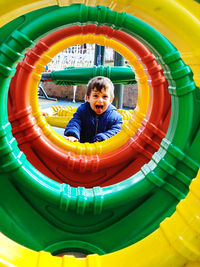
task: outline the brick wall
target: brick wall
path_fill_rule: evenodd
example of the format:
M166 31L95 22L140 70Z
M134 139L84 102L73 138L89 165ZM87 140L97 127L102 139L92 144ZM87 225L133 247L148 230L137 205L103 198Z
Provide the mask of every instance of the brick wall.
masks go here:
M43 83L42 85L45 91L49 97L55 97L59 99L65 99L71 101L73 98L73 86L57 85L56 85L52 83ZM123 105L124 107L135 108L137 101L137 97L138 93L137 89L137 85L125 85L124 87L123 100ZM84 101L86 90L86 85L79 85L77 86L76 95L76 101Z

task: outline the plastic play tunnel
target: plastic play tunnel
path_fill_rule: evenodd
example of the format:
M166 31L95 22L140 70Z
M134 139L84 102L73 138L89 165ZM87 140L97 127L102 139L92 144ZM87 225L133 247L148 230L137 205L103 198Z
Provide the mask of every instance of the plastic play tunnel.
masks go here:
M0 100L1 106L0 121L0 228L2 233L0 237L0 266L120 266L200 266L199 202L200 194L200 88L200 52L199 48L200 30L200 5L198 1L158 1L150 2L146 0L126 1L89 1L86 5L73 1L67 3L63 0L46 2L29 0L16 3L10 0L5 3L0 1L1 18L0 41ZM35 66L41 59L50 48L58 40L54 38L49 41L48 36L55 36L57 31L63 28L69 33L75 24L79 25L71 35L79 34L79 28L83 29L82 35L87 34L92 25L96 25L94 35L103 27L105 36L113 35L118 42L126 45L129 36L136 39L151 52L143 59L137 55L144 65L155 60L160 65L148 70L151 74L159 71L166 78L157 80L151 75L149 108L143 122L125 144L118 147L118 160L125 161L122 155L128 146L130 157L134 154L134 164L126 164L126 179L121 179L122 173L111 173L120 179L107 186L102 187L97 184L88 188L78 185L74 187L67 183L60 183L49 178L52 174L50 163L43 160L50 151L48 136L44 136L32 114L32 109L29 103L28 85L33 84L33 80L39 81L39 76L34 72ZM93 152L85 155L77 152L83 151L78 147L76 153L68 149L63 157L63 148L50 142L58 155L57 162L64 158L72 177L76 178L82 171L76 172L75 165L87 168L88 162L95 167L101 154L112 153L112 149L105 153L97 153L93 159ZM159 94L158 86L163 83L171 96L171 102L167 100L167 108L164 104L168 94L163 93L162 106L155 108L155 94ZM147 144L149 148L146 162L136 171L138 156L135 151L144 152ZM76 258L72 256L57 257L53 256L73 251L82 252L89 256L82 258ZM39 144L46 143L46 151L34 154ZM12 112L12 123L8 122L7 103ZM155 123L166 126L166 137ZM57 173L63 173L64 166L58 164ZM127 35L127 39L120 38L120 31ZM162 117L156 123L154 114ZM164 123L170 113L169 125ZM45 174L40 169L43 162ZM45 66L41 65L40 74ZM63 40L67 32L63 31ZM93 168L88 173L92 176ZM168 112L171 104L171 113ZM28 160L30 154L32 159Z
M127 48L113 40L107 39L101 36L85 35L80 35L63 40L50 50L48 54L44 55L49 59L58 50L57 46L62 48L70 44L89 42L96 40L102 44L108 44L116 50L122 50L121 54L125 54L135 69L137 76L139 86L139 94L137 106L132 117L119 134L103 142L93 144L67 143L65 139L61 140L60 136L50 131L49 127L42 119L38 111L37 94L37 85L36 78L43 62L44 68L44 59L39 60L35 69L32 75L29 92L33 115L36 119L45 136L64 151L62 158L53 147L51 142L47 148L47 140L42 138L35 139L31 140L30 136L34 137L37 133L36 127L33 127L32 117L28 116L23 118L23 124L30 124L30 119L32 126L28 131L19 126L19 119L15 113L21 110L29 110L28 102L26 97L21 97L21 92L27 95L28 88L27 77L31 75L21 64L11 82L11 86L9 90L9 116L12 126L12 131L18 142L19 147L23 151L27 151L27 145L30 153L25 153L31 163L35 166L35 159L38 153L36 165L42 172L54 180L66 182L73 186L80 186L91 187L97 185L103 186L118 182L123 180L123 174L128 177L136 172L142 165L150 160L153 154L159 147L160 142L165 135L169 123L170 113L170 96L167 90L167 83L164 77L162 68L156 61L151 52L140 43L130 36L120 31L115 31L107 27L97 27L93 25L88 25L88 27L73 27L73 31L90 29L90 31L98 30L98 34L106 33L109 38L111 32L113 37L117 35L119 40L126 39L126 46L129 46L139 54L149 73L149 77L152 79L151 96L151 104L147 113L149 95L149 90L146 76L141 66L134 55ZM71 27L62 30L46 37L42 42L48 42L60 32L69 32ZM27 57L27 62L33 66L32 57ZM132 172L126 170L128 164L131 165ZM135 139L131 138L142 123L142 127L135 133ZM25 135L29 136L28 140L24 140ZM104 68L99 68L99 72L103 72ZM69 156L66 159L66 150ZM138 164L133 164L136 159ZM34 147L30 144L34 141ZM69 153L69 150L77 155ZM14 97L16 102L11 101ZM146 118L142 121L145 116L147 112Z

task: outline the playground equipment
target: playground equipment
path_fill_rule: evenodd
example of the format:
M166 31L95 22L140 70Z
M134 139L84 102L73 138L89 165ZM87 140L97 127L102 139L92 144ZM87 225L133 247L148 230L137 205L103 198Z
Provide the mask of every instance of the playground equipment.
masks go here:
M112 176L114 180L116 176L113 177L113 170L118 176L118 181L122 180L122 173L119 174L119 169L122 170L124 165L127 167L127 163L133 162L133 158L137 158L137 164L134 164L133 173L136 168L140 169L138 153L141 159L141 164L150 159L153 154L146 152L149 150L158 149L160 140L164 137L164 133L159 130L155 131L158 126L166 132L170 114L169 107L170 109L169 96L167 93L167 85L160 67L147 49L142 49L140 44L128 35L114 32L112 29L110 35L107 27L99 28L89 25L87 29L93 32L95 30L100 33L107 32L107 35L121 36L121 39L125 39L127 44L131 43L144 60L148 61L147 66L150 70L150 76L154 82L152 82L154 93L154 100L149 109L149 114L144 122L141 130L143 135L153 136L151 143L147 142L145 149L141 150L141 145L137 150L137 146L131 145L136 143L138 138L142 146L145 142L145 138L139 133L135 140L130 140L131 142L125 145L124 149L118 149L114 154L114 148L117 148L133 135L135 131L139 126L144 115L147 105L142 99L148 100L147 81L140 67L132 56L131 62L135 67L139 77L138 82L141 83L141 90L139 86L138 106L132 120L123 129L119 134L112 138L98 144L77 144L67 143L63 137L63 143L60 136L53 134L53 138L56 137L56 144L66 147L68 151L71 150L81 156L82 167L79 160L77 162L74 156L68 157L66 162L66 152L64 152L63 159L58 155L51 144L48 149L42 149L42 154L46 150L46 156L42 159L42 163L48 160L50 153L52 162L47 165L54 168L53 173L57 172L56 177L51 175L52 179L60 178L72 176L69 172L75 168L75 172L79 171L79 176L74 179L70 179L70 184L75 186L80 185L86 185L85 177L87 177L87 187L96 185L98 175L98 184L102 184L101 179L105 185L106 182ZM38 113L38 103L32 105L35 116L45 135L52 140L52 136L48 126L43 123ZM84 43L86 40L84 37L78 36L74 39L72 38L70 42L72 46L76 41ZM61 176L56 170L57 164L61 165L63 161L62 172ZM122 54L126 52L129 57L133 54L123 48ZM22 91L21 83L18 78L18 90ZM30 88L37 88L37 83L32 83ZM37 67L35 71L37 73L32 80L35 81L38 76ZM98 155L109 151L111 149L111 154L102 155ZM30 101L34 101L34 91L33 90ZM153 110L160 111L159 116L152 112ZM98 37L98 40L105 43L105 39ZM66 44L65 40L61 46L61 51ZM25 85L25 75L22 74L24 87ZM94 182L91 181L94 179L94 174L89 173L91 171L96 173ZM18 98L20 106L22 103L21 99ZM25 74L23 67L20 72ZM114 44L114 41L109 40L109 43ZM39 143L39 148L41 151L42 145ZM81 154L85 154L89 156L82 157ZM94 39L89 37L88 42ZM108 178L105 177L105 168ZM80 171L85 173L80 176ZM122 50L119 44L117 48ZM37 168L40 168L38 162L37 163ZM45 66L48 61L44 61ZM36 147L34 144L34 154ZM64 170L68 174L63 174ZM64 28L61 33L66 31ZM36 157L30 157L31 160ZM44 163L42 169L44 172ZM115 169L112 168L115 163ZM48 166L48 175L50 170ZM52 35L56 36L57 32ZM51 153L47 152L51 149ZM76 27L81 31L81 28ZM50 54L53 53L50 49ZM17 133L20 131L16 129ZM70 170L66 167L69 166ZM13 120L10 116L12 122ZM39 153L41 158L41 153ZM122 162L122 157L124 162ZM128 176L130 176L130 171Z
M46 72L42 73L42 77L41 80L44 81L50 81L56 84L72 85L83 84L87 84L90 79L100 74L103 76L110 78L113 84L134 84L136 83L135 76L134 72L128 67L122 67L98 66L92 66L94 67L80 68L70 67L63 70L54 71L50 72Z
M63 107L59 106L52 106L46 110L42 110L43 115L44 115L47 122L48 123L52 126L54 126L62 128L64 130L69 121L72 119L74 113L76 112L77 108L78 107L67 106ZM126 124L132 115L133 111L134 110L128 110L118 109L118 111L122 116L123 124Z
M2 236L1 241L1 261L3 265L14 264L20 266L21 251L25 260L30 255L29 261L34 265L41 258L44 264L50 261L54 264L77 264L77 266L145 266L149 264L157 266L167 266L175 262L177 266L182 266L192 261L192 265L199 260L198 228L199 223L197 209L198 211L199 182L193 182L188 196L191 196L189 204L182 204L169 220L164 220L159 229L154 234L150 234L165 217L171 215L175 209L176 204L187 195L190 182L196 175L199 168L199 116L199 90L193 81L192 74L189 67L185 65L176 49L161 35L155 30L138 20L124 14L116 14L105 7L88 7L76 5L69 7L70 16L66 16L66 7L58 8L56 19L52 16L53 10L44 16L45 21L50 17L55 19L54 23L41 24L48 32L50 25L61 27L60 19L64 19L63 25L81 20L84 23L95 18L95 23L104 23L112 25L130 33L133 27L135 36L141 40L155 54L162 66L169 83L169 91L171 95L172 113L168 130L166 136L161 143L161 147L153 156L151 161L143 166L134 176L118 184L102 188L95 187L91 189L80 187L76 189L66 185L60 185L44 176L38 171L25 159L24 155L18 148L10 131L10 127L7 120L6 105L2 106L2 111L0 116L1 128L2 155L1 162L1 188L3 188L1 196L1 218L13 224L12 234L9 227L5 222L1 222L1 230L13 239L37 250L44 246L35 233L43 224L44 240L46 227L50 228L50 222L59 227L55 235L48 243L52 244L47 250L55 253L70 248L84 249L88 252L103 254L110 250L105 243L98 240L98 244L94 244L91 238L91 223L96 236L100 233L100 222L94 214L101 214L101 218L108 226L111 222L105 220L106 212L111 211L115 214L112 219L117 218L112 232L115 237L114 229L138 230L138 233L131 231L132 235L137 236L135 240L124 233L119 237L108 239L119 245L113 249L127 247L122 250L102 256L89 256L85 259L76 259L66 256L62 260L47 254L40 254L18 247L17 243L12 243L13 254L11 259L4 247L11 242ZM157 1L150 5L145 1L135 1L122 5L112 0L110 7L114 10L124 9L130 12L133 7L136 15L147 20L154 19L153 26L159 21L158 26L174 44L181 50L189 51L189 59L196 83L198 86L199 56L196 42L198 38L196 31L199 27L199 23L192 13L184 12L184 3L181 7L177 1L163 1L161 9L156 9ZM39 38L44 32L41 28L37 28L34 20L27 26L23 26L13 33L11 38L4 43L0 59L1 67L4 71L1 80L1 87L3 91L1 95L1 102L6 104L9 77L13 75L12 68L21 55L25 47L32 44L32 40ZM190 32L192 36L188 36L179 30L180 23L173 24L167 24L165 19L172 7L172 12L179 11L178 15L186 15L187 26L194 26ZM85 240L81 240L74 242L54 242L59 236L58 231L65 238L66 221L70 225L72 237L84 236ZM11 10L3 9L1 23L6 23L15 13L15 5L11 5ZM138 217L142 213L146 226L138 218L138 225L122 227L124 221L135 222L134 216ZM79 222L80 218L87 232L78 234L74 222ZM19 13L33 8L32 2L23 3L23 10L18 6ZM20 214L23 206L26 217L32 215L32 220L38 225L31 226L30 221ZM153 247L162 252L152 256L148 253ZM109 192L113 188L120 199L113 197ZM122 207L127 216L122 218L118 212ZM23 121L18 110L16 124ZM18 199L17 208L13 206L13 198ZM173 39L170 33L176 32L178 37ZM154 203L163 203L162 209ZM34 6L40 7L41 3L34 2ZM131 196L132 206L127 204ZM136 245L125 247L137 241ZM184 42L179 42L180 37L184 38ZM148 16L143 16L148 9ZM90 231L88 226L87 218L90 223ZM138 241L149 234L144 240ZM185 59L188 54L183 53ZM143 258L144 253L149 256ZM7 198L8 204L3 200ZM29 70L28 65L23 65ZM27 238L30 233L31 239ZM29 136L25 136L27 141Z

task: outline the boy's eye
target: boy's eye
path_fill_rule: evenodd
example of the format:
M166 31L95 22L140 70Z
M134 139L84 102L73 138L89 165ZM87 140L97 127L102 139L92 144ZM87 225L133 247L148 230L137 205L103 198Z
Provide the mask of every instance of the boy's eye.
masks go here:
M102 97L105 99L107 99L109 97L106 95Z
M92 96L96 98L99 96L96 94L94 95Z

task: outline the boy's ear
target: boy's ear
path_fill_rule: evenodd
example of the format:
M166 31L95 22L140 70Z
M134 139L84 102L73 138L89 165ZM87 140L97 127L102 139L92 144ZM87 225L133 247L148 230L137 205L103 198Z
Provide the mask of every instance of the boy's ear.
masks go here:
M89 101L89 98L87 94L86 96L86 100Z

